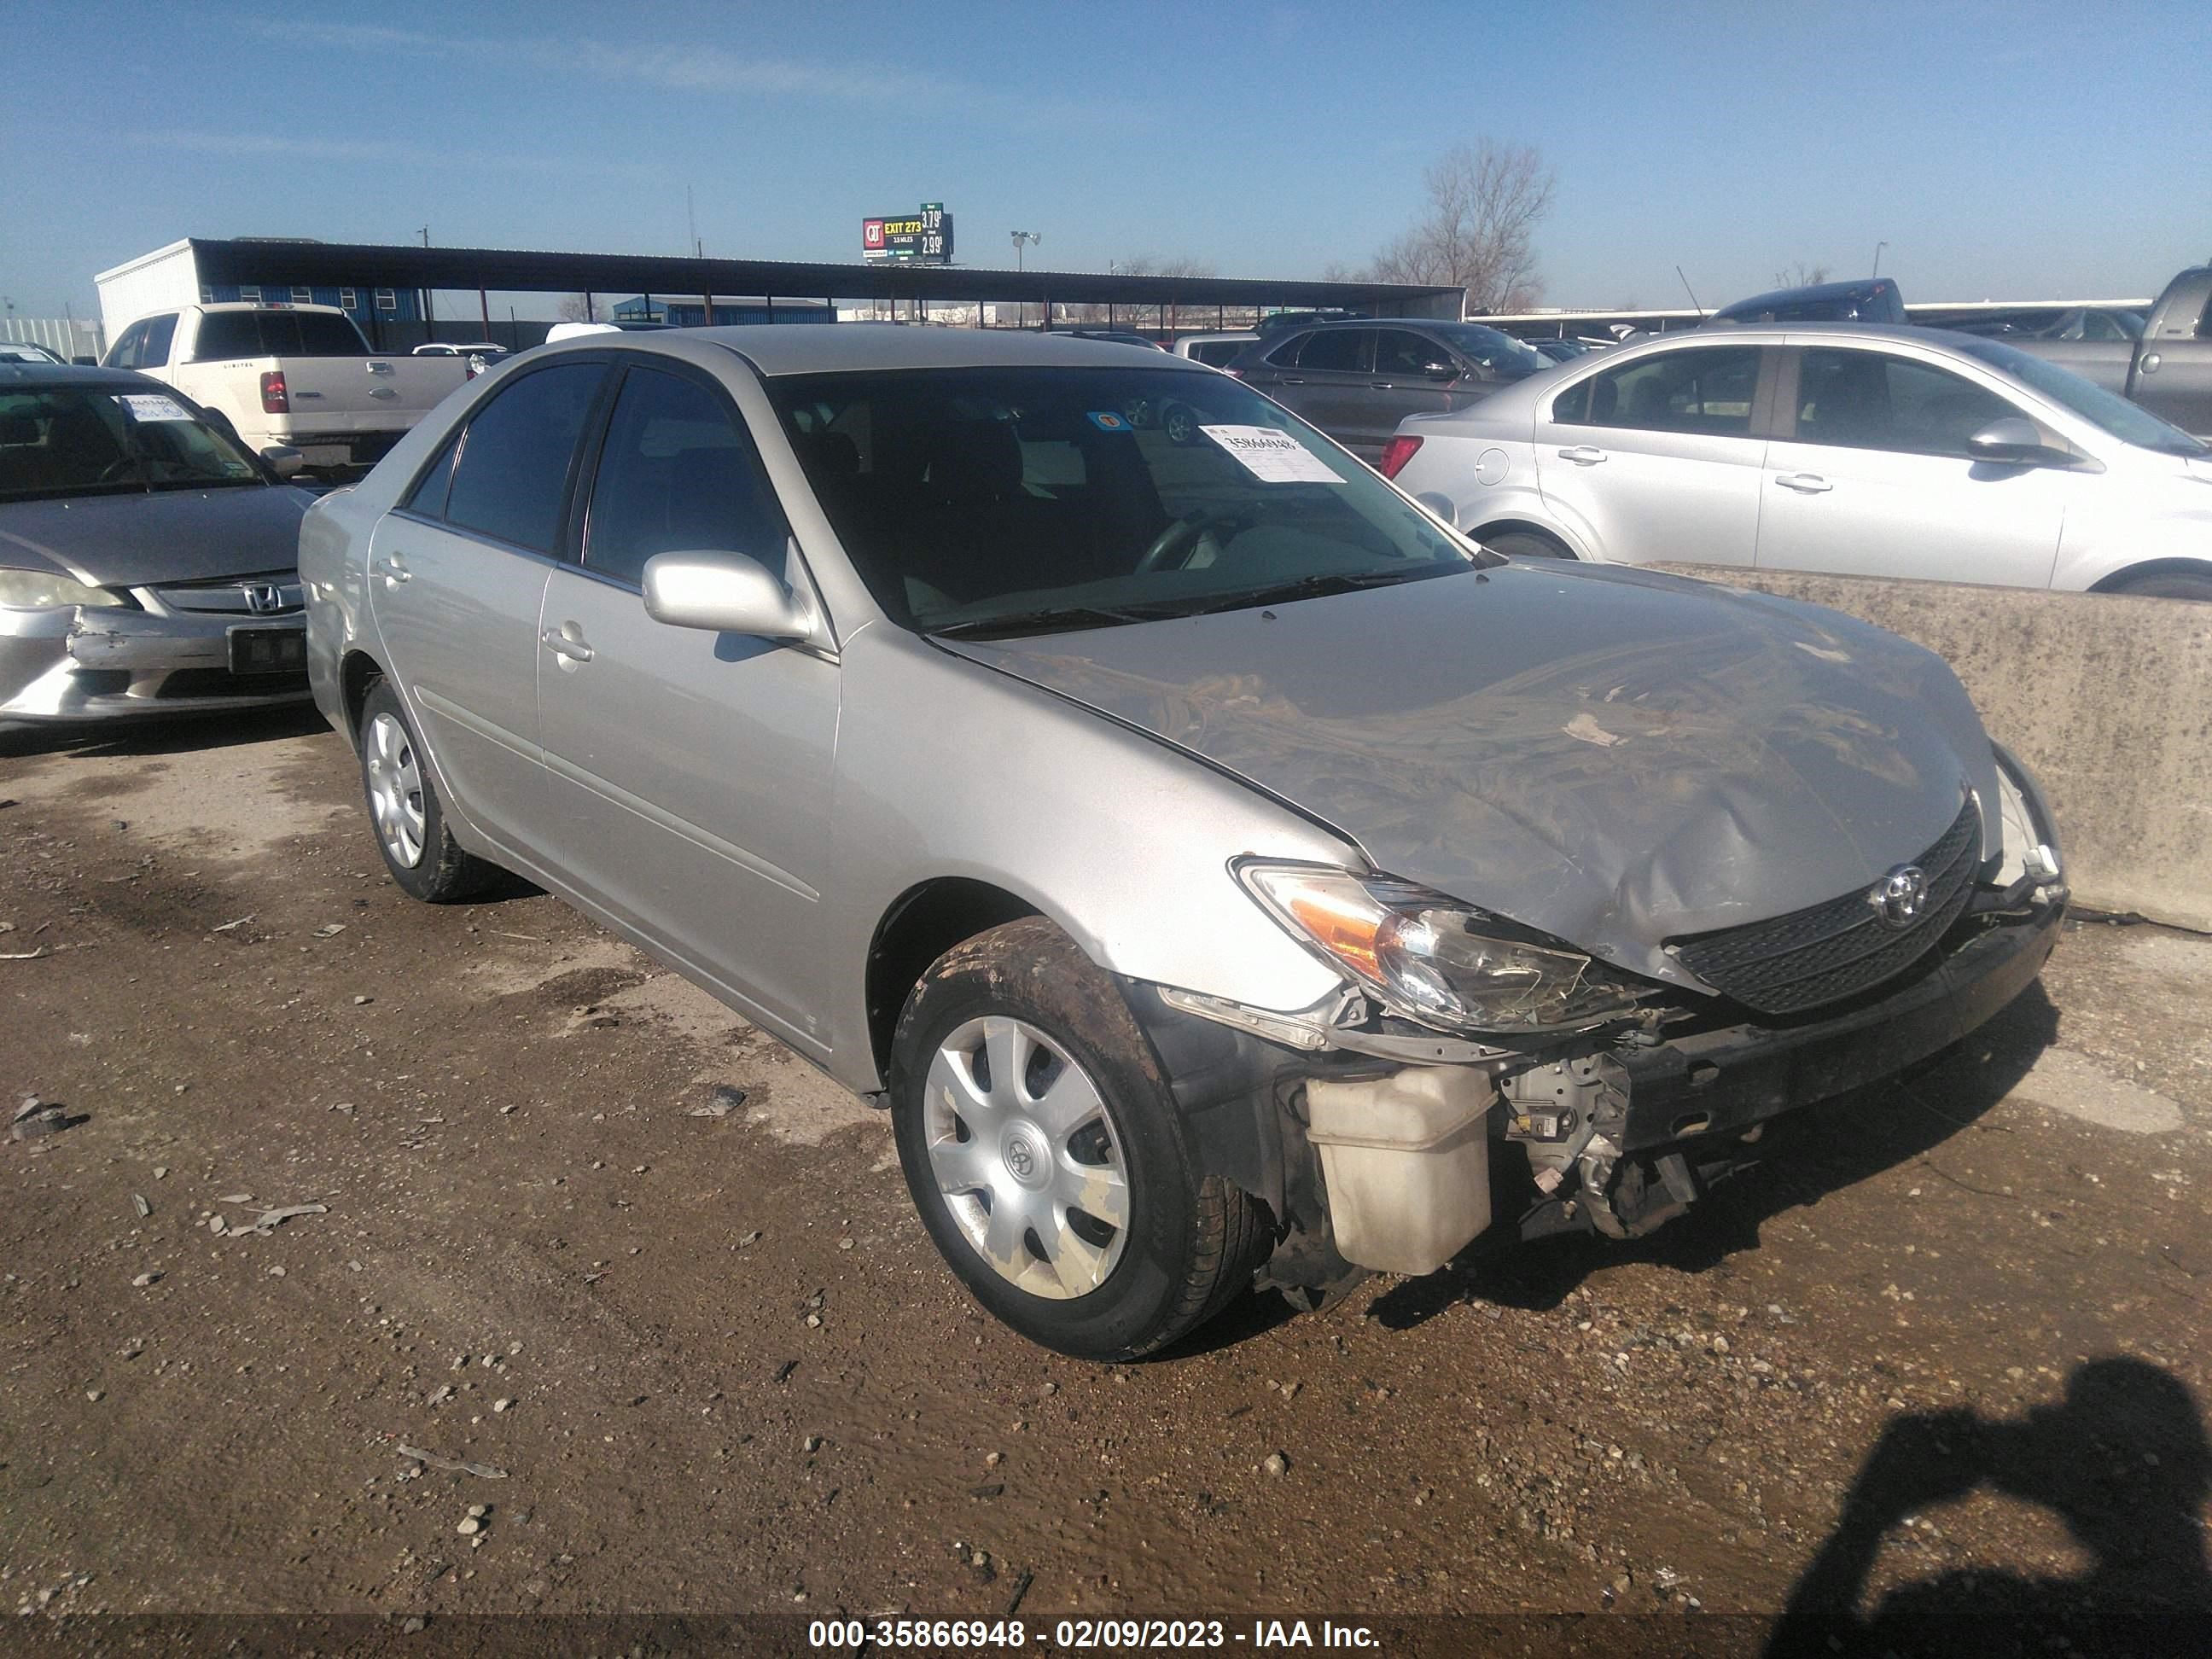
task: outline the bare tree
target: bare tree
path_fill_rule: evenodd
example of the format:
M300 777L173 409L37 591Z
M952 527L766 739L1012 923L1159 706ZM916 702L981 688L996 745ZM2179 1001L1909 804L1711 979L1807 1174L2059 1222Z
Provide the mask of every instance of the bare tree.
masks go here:
M1217 274L1213 265L1188 254L1164 258L1153 254L1143 253L1109 262L1113 275L1199 278L1212 277ZM1093 323L1107 321L1108 307L1091 305L1075 308L1081 320ZM1166 327L1171 331L1178 326L1179 306L1170 301L1164 319ZM1127 310L1116 309L1115 320L1130 320L1131 313Z
M1777 271L1773 279L1774 287L1778 289L1814 286L1827 280L1831 268L1824 264L1814 264L1800 258L1795 264Z
M1370 274L1366 270L1351 265L1342 261L1333 260L1324 266L1319 280L1330 283L1358 283L1370 280Z
M1525 309L1542 293L1533 246L1534 230L1553 207L1556 177L1534 148L1486 139L1453 147L1428 167L1425 176L1428 201L1426 217L1378 252L1369 273L1377 281L1466 288L1470 310L1490 313Z
M573 322L597 322L595 296L578 292L562 296L556 307L559 320Z

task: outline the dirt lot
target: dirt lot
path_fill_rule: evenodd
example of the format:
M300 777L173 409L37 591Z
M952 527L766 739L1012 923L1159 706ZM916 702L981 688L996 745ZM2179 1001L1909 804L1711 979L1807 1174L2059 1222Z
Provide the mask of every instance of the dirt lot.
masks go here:
M884 1121L677 978L539 894L433 911L404 900L378 865L345 746L310 717L69 743L0 741L0 1090L64 1103L73 1127L1 1149L0 1611L666 1612L1222 1613L1644 1611L1687 1618L1826 1603L1898 1623L1932 1603L2039 1631L2100 1605L2212 1607L2206 1571L2208 1299L2212 1299L2212 942L2145 927L2071 926L2039 990L1909 1084L1802 1116L1753 1172L1639 1247L1569 1242L1492 1252L1420 1282L1376 1280L1327 1313L1297 1317L1258 1298L1163 1361L1104 1370L1050 1357L986 1322L940 1268L908 1205ZM503 1480L416 1462L402 1446L505 1470ZM1714 1620L1739 1649L1764 1639L1760 1623ZM264 1210L325 1206L255 1231Z

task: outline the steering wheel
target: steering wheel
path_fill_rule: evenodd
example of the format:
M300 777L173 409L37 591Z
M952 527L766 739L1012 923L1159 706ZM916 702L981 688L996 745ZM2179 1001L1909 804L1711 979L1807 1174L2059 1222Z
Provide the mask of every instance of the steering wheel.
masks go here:
M1177 554L1187 554L1201 532L1213 525L1234 525L1242 521L1238 514L1201 508L1189 513L1166 526L1147 548L1136 564L1133 574L1146 574L1180 566Z
M97 476L95 482L101 483L118 481L130 471L140 465L142 458L127 455L118 458L104 467Z

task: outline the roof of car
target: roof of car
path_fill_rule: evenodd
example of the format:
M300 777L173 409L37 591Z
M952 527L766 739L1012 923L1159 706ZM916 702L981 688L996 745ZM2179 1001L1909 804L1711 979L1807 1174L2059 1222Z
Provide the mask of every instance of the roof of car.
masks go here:
M641 337L603 336L574 343L637 347L676 337L720 343L746 359L764 376L890 369L1026 366L1128 368L1136 362L1128 346L1066 334L1009 330L840 322L833 325L738 325ZM1146 368L1205 373L1204 368L1162 351Z
M43 362L0 362L0 387L12 389L64 386L169 392L164 384L142 374L118 369Z
M1774 290L1749 296L1723 307L1711 314L1716 317L1726 317L1774 307L1824 302L1896 289L1892 279L1871 278L1842 280Z

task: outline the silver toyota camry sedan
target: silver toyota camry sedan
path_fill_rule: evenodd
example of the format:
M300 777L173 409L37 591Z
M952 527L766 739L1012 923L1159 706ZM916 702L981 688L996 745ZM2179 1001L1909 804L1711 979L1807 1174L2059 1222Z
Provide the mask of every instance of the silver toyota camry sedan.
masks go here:
M1123 1358L1170 1343L1255 1282L1310 1300L1366 1271L1431 1272L1486 1231L1645 1233L1738 1167L1770 1117L1893 1073L1974 1029L2035 978L2066 898L2050 814L1936 657L1838 614L1633 570L1504 560L1470 544L1330 441L1237 380L1192 363L1077 338L842 325L584 337L502 364L414 430L361 485L318 501L301 530L313 693L359 751L369 817L394 880L425 902L462 898L498 866L522 873L670 963L891 1115L908 1185L935 1246L982 1305L1034 1340L1081 1357Z

